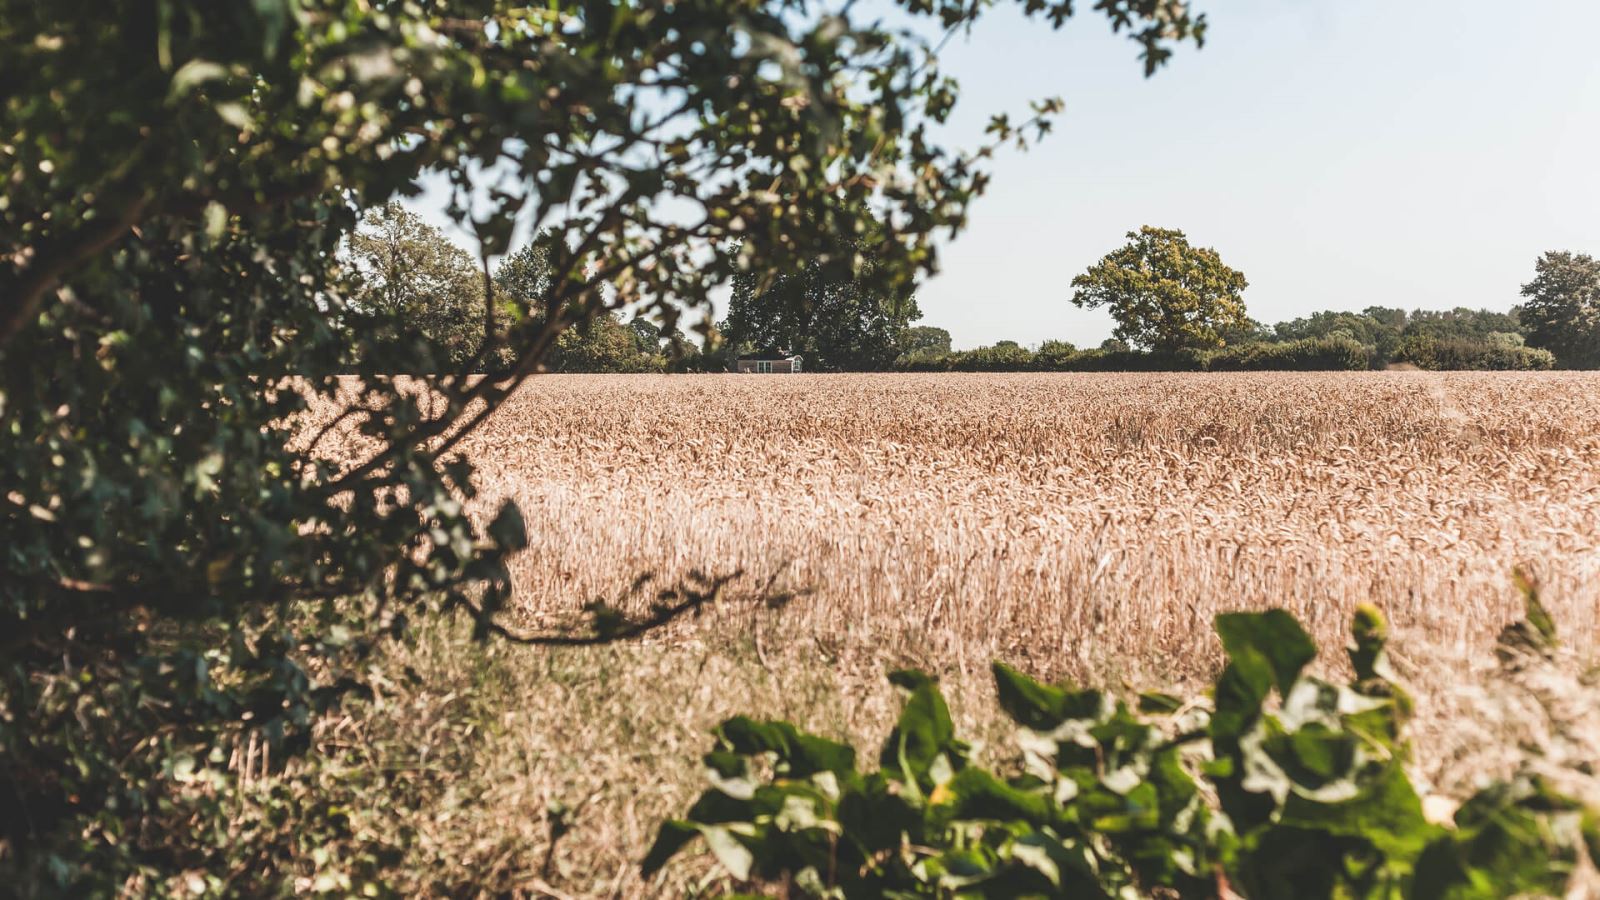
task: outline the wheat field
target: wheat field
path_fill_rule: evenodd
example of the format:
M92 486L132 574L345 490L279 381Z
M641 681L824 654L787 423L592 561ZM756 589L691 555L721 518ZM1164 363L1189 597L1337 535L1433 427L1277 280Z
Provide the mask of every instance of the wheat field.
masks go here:
M1390 614L1404 647L1449 655L1473 654L1519 609L1512 568L1526 565L1574 642L1593 643L1600 617L1600 379L1591 374L1397 373L1100 375L582 376L538 378L513 399L466 448L481 467L486 496L516 498L533 530L533 547L512 566L524 619L557 619L590 598L623 599L634 574L743 570L749 579L803 594L782 614L782 631L847 646L909 647L983 665L991 655L1036 657L1077 675L1122 660L1173 674L1202 674L1215 658L1208 623L1217 611L1278 605L1293 611L1322 643L1337 650L1352 606L1373 600Z
M1600 691L1593 676L1600 593L1600 374L1386 372L1327 374L556 376L535 378L462 447L477 462L485 517L507 496L522 506L532 545L511 561L516 593L506 622L529 630L572 626L592 599L643 609L654 589L699 573L741 573L723 602L640 643L557 650L469 642L462 628L435 630L395 656L416 686L392 688L365 727L371 757L416 779L425 802L386 812L376 822L429 878L417 893L568 897L681 896L704 888L709 862L689 859L643 884L636 869L661 820L681 812L704 785L698 761L712 726L734 713L774 716L869 749L886 734L899 704L883 673L910 664L940 675L960 730L1003 764L1011 736L995 703L986 663L999 657L1040 676L1191 693L1203 687L1221 658L1209 621L1219 611L1282 605L1300 617L1325 651L1321 667L1338 675L1350 610L1372 600L1391 616L1395 669L1417 699L1412 775L1436 808L1534 757L1565 773L1600 758ZM1520 565L1538 581L1568 648L1552 670L1508 682L1490 650L1498 630L1521 613L1512 573ZM1600 782L1576 786L1600 802Z

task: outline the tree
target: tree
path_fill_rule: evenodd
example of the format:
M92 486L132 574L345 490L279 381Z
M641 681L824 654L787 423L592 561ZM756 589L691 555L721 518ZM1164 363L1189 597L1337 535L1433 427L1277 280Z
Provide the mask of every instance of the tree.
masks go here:
M1522 288L1522 295L1528 300L1521 310L1520 321L1531 345L1552 351L1563 368L1600 368L1600 262L1590 255L1561 251L1547 253L1536 262L1536 277Z
M484 288L482 271L472 257L438 230L394 200L366 212L348 240L348 254L356 279L345 315L365 349L360 355L370 371L447 372L472 358L484 339ZM406 339L425 338L421 347Z
M1335 337L1347 337L1372 350L1372 364L1381 366L1389 362L1400 347L1402 333L1409 317L1405 310L1370 307L1361 312L1335 311L1319 311L1308 316L1277 324L1272 329L1274 341L1283 343Z
M634 316L628 323L628 327L633 333L637 348L642 353L660 353L665 336L660 326L641 316Z
M1057 370L1063 368L1080 352L1071 342L1059 340L1044 340L1035 355L1037 365L1044 370Z
M926 356L935 356L949 354L952 349L952 337L946 329L930 326L910 326L903 332L901 343L901 354L905 356L921 355Z
M549 350L543 366L549 371L567 373L628 373L661 371L665 364L658 341L650 342L638 324L651 325L648 321L635 316L633 325L625 328L613 312L602 307L603 296L585 298L589 308L556 313L575 324L562 330ZM552 292L556 277L553 261L561 250L551 244L560 238L547 231L503 259L493 274L502 328L539 329L551 314L544 301ZM510 367L509 360L497 359L493 368L500 372ZM512 342L503 339L502 348Z
M1250 329L1241 294L1248 285L1243 273L1225 266L1214 249L1192 247L1182 231L1144 226L1138 232L1128 232L1128 245L1107 255L1071 282L1076 289L1071 302L1082 308L1108 307L1117 324L1114 336L1133 345L1164 353L1220 347L1225 332Z
M1519 309L1508 312L1457 307L1449 310L1414 310L1408 317L1402 335L1407 336L1415 335L1444 340L1463 340L1483 342L1493 333L1520 333Z
M657 310L664 324L755 264L793 272L847 234L868 240L864 290L894 292L934 266L932 238L960 231L993 145L960 155L931 139L957 97L927 41L862 14L765 0L516 5L480 0L436 4L279 0L219 4L197 0L0 0L0 174L6 185L0 209L0 547L0 879L22 896L204 891L245 896L284 894L325 877L354 894L381 893L386 850L366 848L345 810L313 797L319 720L360 695L373 650L429 615L462 616L477 637L538 643L624 639L710 603L717 589L685 586L645 613L599 609L592 634L516 633L498 615L512 597L507 558L527 542L517 506L480 511L473 466L457 454L462 442L553 354L561 334L601 308ZM506 253L516 222L551 231L548 285L512 302L514 322L486 289L480 343L461 370L503 351L507 368L497 378L341 379L353 348L340 322L361 310L361 282L339 259L360 212L411 192L426 171L441 172L456 195L450 214L479 241L479 258ZM1180 0L1106 0L1097 7L1139 42L1148 73L1205 26ZM240 791L235 758L269 759L275 805L247 839L230 830L227 819L269 793ZM989 4L901 2L909 16L956 30ZM994 144L1043 131L1060 103L1047 100L1027 123L995 122ZM1066 1L1026 4L1031 15L1061 20L1071 12ZM490 190L474 190L475 171L501 176Z
M564 373L638 373L663 371L666 360L657 348L647 350L641 347L637 330L621 324L614 313L607 311L585 323L562 331L546 365L550 371Z
M799 272L763 276L751 271L734 277L727 318L721 328L732 348L799 353L814 371L853 371L886 369L901 351L909 324L922 316L909 289L880 287L871 278L872 264L858 269L841 257L854 255L840 252L810 260Z

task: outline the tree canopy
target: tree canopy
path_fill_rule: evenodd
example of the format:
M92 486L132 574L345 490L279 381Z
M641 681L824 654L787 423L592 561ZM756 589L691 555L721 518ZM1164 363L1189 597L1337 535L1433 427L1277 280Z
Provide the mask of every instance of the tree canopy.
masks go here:
M394 200L366 211L348 238L348 253L354 282L344 319L363 366L369 371L426 373L449 372L474 357L483 340L484 280L477 261L445 235Z
M874 266L853 274L864 291L897 291L936 265L933 237L961 231L986 178L986 147L957 153L932 136L958 97L917 23L959 30L992 5L955 0L898 3L914 26L900 31L846 2L825 8L776 0L517 4L488 0L436 4L294 0L217 3L195 0L0 0L0 379L0 454L7 462L0 498L0 661L0 877L21 894L166 893L183 873L208 873L184 889L231 895L285 894L302 878L378 891L383 854L349 853L349 818L324 804L285 801L245 840L216 823L241 802L233 758L270 759L277 771L310 746L318 717L362 686L371 648L441 608L466 617L477 634L538 643L550 636L512 632L497 616L511 591L506 559L527 540L518 508L473 517L474 471L455 451L527 375L549 362L563 332L610 309L653 310L670 334L681 307L703 306L715 288L754 266L795 272L851 236ZM425 171L442 172L454 193L449 212L478 239L477 260L506 253L517 220L551 234L548 283L504 309L492 281L485 286L480 340L421 390L393 378L341 379L352 353L345 318L364 309L362 278L339 254L365 210L413 192ZM1103 0L1094 7L1136 42L1148 74L1206 26L1181 0ZM597 616L595 640L630 635L709 601L690 592L634 621L615 612ZM1023 123L996 117L995 144L1041 133L1061 104L1045 99ZM1025 13L1059 26L1073 4L1029 1ZM469 377L495 354L506 360L501 377Z
M1228 330L1251 328L1241 295L1248 284L1243 273L1226 266L1214 249L1192 247L1183 231L1145 226L1126 235L1130 243L1106 256L1072 280L1074 305L1085 308L1108 308L1116 323L1115 336L1133 345L1167 353L1188 350L1203 350L1221 345Z
M919 325L906 328L901 343L901 353L906 355L950 353L952 347L952 339L948 330L933 326Z
M1600 262L1589 255L1561 251L1547 253L1537 261L1535 278L1521 289L1526 302L1521 312L1521 319L1534 343L1551 350L1563 366L1574 367L1600 367Z
M734 278L727 317L720 328L731 350L781 351L800 354L815 371L848 371L886 368L903 350L909 323L922 317L909 288L883 288L870 277L862 277L836 255L810 260L799 273L768 274L742 273Z

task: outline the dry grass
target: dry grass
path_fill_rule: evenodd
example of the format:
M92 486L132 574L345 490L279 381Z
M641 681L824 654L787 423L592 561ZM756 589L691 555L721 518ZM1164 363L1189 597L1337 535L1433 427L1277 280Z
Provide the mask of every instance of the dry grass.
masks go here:
M1553 674L1586 702L1532 723L1524 691L1496 688L1489 643L1520 610L1510 571L1527 564L1571 647L1592 648L1600 622L1600 377L1592 374L1392 374L1103 375L577 376L537 378L465 446L480 466L487 507L506 495L521 502L534 542L514 563L518 625L563 623L592 598L629 602L628 585L643 570L669 581L694 570L746 570L746 592L767 583L804 594L779 612L736 601L646 646L549 653L510 648L461 654L454 636L434 636L407 658L436 683L480 691L477 771L454 796L473 813L429 818L412 850L421 861L449 858L500 890L603 896L649 893L631 871L660 817L682 809L700 786L695 764L707 727L735 711L782 716L865 745L881 737L895 707L880 673L908 661L942 672L965 727L1004 743L987 683L986 662L1003 657L1042 675L1193 689L1213 672L1219 654L1208 623L1221 610L1283 605L1305 622L1335 668L1354 604L1374 600L1392 617L1398 666L1420 700L1418 776L1441 793L1456 793L1518 757L1511 740L1569 755L1599 754L1592 690L1577 683L1586 649ZM547 801L579 806L575 827L545 866ZM653 889L676 894L699 875L691 867L670 872Z

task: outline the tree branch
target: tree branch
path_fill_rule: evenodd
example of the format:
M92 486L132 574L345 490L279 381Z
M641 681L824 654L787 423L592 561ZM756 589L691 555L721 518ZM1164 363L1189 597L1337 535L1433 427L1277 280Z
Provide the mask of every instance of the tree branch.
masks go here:
M532 646L561 647L601 646L635 639L657 630L686 615L694 613L720 599L726 585L744 575L742 569L710 579L705 590L682 592L683 599L673 604L655 606L649 617L598 630L592 634L584 635L565 633L525 634L516 632L490 620L480 607L464 599L457 599L455 603L466 608L487 632L515 644Z
M76 232L57 241L35 246L31 263L24 268L19 282L5 293L11 294L2 301L7 305L0 313L0 346L7 344L36 316L45 295L58 286L63 275L76 266L103 251L125 235L140 219L150 200L149 195L142 195L128 203L118 215L104 220L96 220Z

